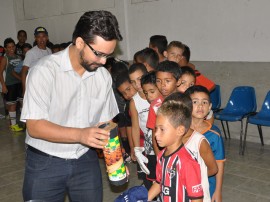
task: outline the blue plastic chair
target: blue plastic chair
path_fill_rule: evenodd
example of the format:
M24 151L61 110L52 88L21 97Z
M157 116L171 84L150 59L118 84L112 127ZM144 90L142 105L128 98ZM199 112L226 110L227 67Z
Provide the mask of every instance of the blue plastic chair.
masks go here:
M214 114L215 118L221 121L224 133L225 135L225 129L223 123L224 120L226 122L227 130L230 139L230 132L228 122L232 122L241 121L240 142L240 148L239 152L241 153L242 148L243 126L243 119L252 113L256 112L256 108L257 108L255 91L253 87L247 86L241 86L234 88L231 94L226 106L223 110L218 112Z
M211 108L214 114L223 109L219 108L221 107L221 94L220 85L216 85L215 89L213 91L212 90L210 94L210 98L212 105L212 107ZM223 121L221 121L222 126L225 139L227 140L227 135L225 130L224 127Z
M221 104L221 96L220 85L216 85L215 89L210 93L210 98L212 105L212 109L214 113L220 110Z
M249 116L247 119L245 130L244 140L242 152L242 155L244 155L245 148L246 144L246 139L247 135L248 123L257 125L260 138L262 147L264 145L262 129L261 126L266 126L270 127L270 91L269 91L266 96L261 108L261 109L258 113L254 113L254 114Z

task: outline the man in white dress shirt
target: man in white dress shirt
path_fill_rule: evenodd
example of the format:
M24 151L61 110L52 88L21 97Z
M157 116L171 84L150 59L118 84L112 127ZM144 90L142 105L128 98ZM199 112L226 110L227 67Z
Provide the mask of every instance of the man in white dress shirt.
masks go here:
M112 80L108 71L102 66L114 51L117 41L122 40L117 20L109 11L91 11L83 14L79 20L74 30L72 44L64 50L55 54L42 57L31 70L27 78L23 109L21 117L21 121L26 121L27 129L26 142L27 146L26 153L27 154L23 189L24 201L32 200L53 201L63 201L66 193L71 201L90 202L102 202L102 178L96 151L92 148L102 148L107 144L102 140L110 138L108 132L97 127L99 123L111 120L119 112L112 89Z

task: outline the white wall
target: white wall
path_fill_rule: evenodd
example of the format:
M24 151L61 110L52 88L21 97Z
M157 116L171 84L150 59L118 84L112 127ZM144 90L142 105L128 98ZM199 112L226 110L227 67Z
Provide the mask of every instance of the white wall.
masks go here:
M33 42L33 31L36 27L41 25L46 27L49 31L50 39L53 43L58 43L70 41L73 29L78 19L84 11L96 9L105 9L110 11L117 16L124 39L120 44L122 51L120 58L130 60L135 52L147 46L149 37L154 34L162 34L166 35L169 41L174 40L179 40L190 46L192 53L192 61L239 61L266 62L270 61L269 57L270 47L270 14L269 10L270 6L270 1L266 0L225 0L204 0L204 1L192 0L84 0L14 0L17 30L22 29L27 30L29 37L29 41Z
M110 11L115 14L119 22L120 27L122 35L126 39L125 32L126 34L125 25L124 0L98 0L100 1L92 0L32 0L14 0L14 9L15 7L17 29L23 29L27 30L29 42L32 43L34 39L34 29L38 26L44 26L48 30L49 34L49 38L51 42L56 43L60 43L67 42L72 40L72 35L75 26L80 17L85 11L94 10L99 10L101 9ZM117 51L121 53L123 58L127 58L127 48L126 46L127 40L123 40L123 41L119 43L120 47Z
M7 0L1 0L0 5L0 31L0 45L2 45L3 47L4 40L9 37L13 38L16 43L17 39L17 32L15 20L13 5L13 1Z
M167 36L169 40L179 40L190 46L192 54L192 60L199 61L270 61L269 53L270 51L270 14L269 10L270 6L270 1L266 0L225 0L205 0L201 1L195 0L173 0L169 1L163 0L156 0L158 1L147 2L128 5L129 20L128 18L130 47L134 52L139 49L147 45L150 36L154 34L163 34Z

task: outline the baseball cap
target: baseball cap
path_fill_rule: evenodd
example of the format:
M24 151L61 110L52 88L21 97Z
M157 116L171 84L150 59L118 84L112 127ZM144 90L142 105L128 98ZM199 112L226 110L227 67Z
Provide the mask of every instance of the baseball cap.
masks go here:
M127 190L117 197L114 202L143 202L147 202L148 197L148 193L147 189L143 186L136 186Z
M47 36L48 34L47 30L43 27L37 27L34 32L34 34L35 36L39 34L40 33L45 33Z

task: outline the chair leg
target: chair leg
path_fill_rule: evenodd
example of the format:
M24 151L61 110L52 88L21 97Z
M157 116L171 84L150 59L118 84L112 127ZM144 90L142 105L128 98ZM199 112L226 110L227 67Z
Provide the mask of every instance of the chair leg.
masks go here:
M222 119L221 122L224 134L226 140L227 140L227 136L224 126Z
M261 125L257 125L260 137L262 147L263 145L264 147L264 143L262 130Z
M248 120L246 120L246 124L244 136L244 140L242 150L242 155L244 155L246 144L247 131L248 127Z
M240 137L240 143L239 154L242 154L243 144L243 120L241 120L241 124Z
M229 128L228 121L226 121L226 123L228 134L229 139L231 139L230 131Z

